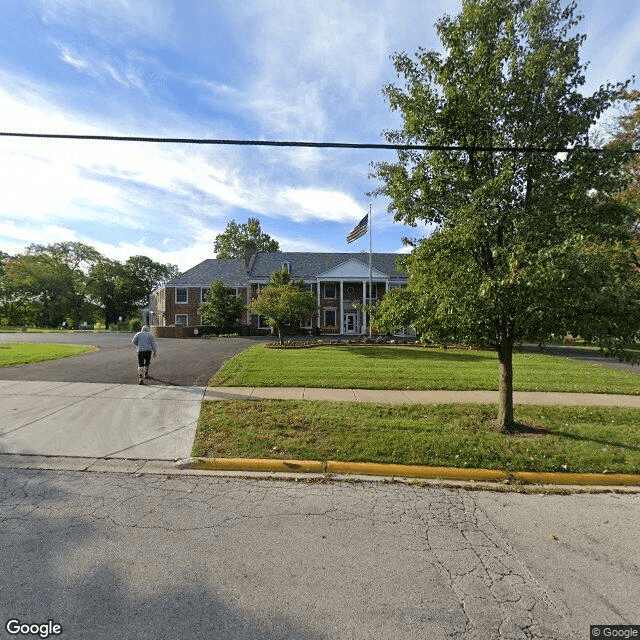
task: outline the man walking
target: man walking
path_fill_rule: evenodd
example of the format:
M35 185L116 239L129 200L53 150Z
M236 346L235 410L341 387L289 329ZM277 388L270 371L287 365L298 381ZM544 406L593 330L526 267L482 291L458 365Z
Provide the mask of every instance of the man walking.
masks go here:
M137 346L139 385L144 384L143 379L150 377L148 375L152 352L156 357L157 349L157 344L154 336L150 332L149 326L143 325L141 331L135 334L131 342Z

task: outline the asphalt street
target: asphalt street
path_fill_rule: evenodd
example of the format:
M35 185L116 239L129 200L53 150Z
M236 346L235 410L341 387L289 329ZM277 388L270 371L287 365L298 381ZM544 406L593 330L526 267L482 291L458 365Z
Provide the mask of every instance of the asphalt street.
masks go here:
M98 351L71 358L0 369L0 380L14 380L60 382L76 382L126 384L137 384L137 365L136 348L131 343L132 333L117 333L70 332L66 333L0 333L0 345L4 342L47 342L94 345ZM175 386L205 386L217 369L229 358L256 342L250 338L229 338L212 340L202 339L164 339L158 339L158 355L152 359L150 370L151 383Z
M640 374L640 365L627 362L622 362L615 358L603 355L596 347L586 348L575 347L568 345L546 345L542 350L539 345L527 344L522 347L524 351L536 353L544 353L561 357L568 357L593 364L597 364L630 372Z
M12 618L30 624L52 621L63 628L61 638L202 639L388 639L393 640L588 639L590 624L637 624L640 593L640 495L518 495L382 482L309 482L201 475L63 472L0 468L0 538L4 554L0 569L1 638L10 637L4 625Z

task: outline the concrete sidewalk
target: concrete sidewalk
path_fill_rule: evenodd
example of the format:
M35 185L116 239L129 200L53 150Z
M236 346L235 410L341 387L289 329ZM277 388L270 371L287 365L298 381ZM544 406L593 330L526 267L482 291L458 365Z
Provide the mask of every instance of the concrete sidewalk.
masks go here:
M498 403L498 393L490 391L420 391L296 388L181 387L155 384L151 381L142 386L111 383L82 383L0 380L0 454L23 454L27 455L174 461L190 458L202 400L259 399L285 399L414 404L430 405L448 403ZM640 408L640 396L585 394L515 392L514 397L515 404L628 407Z
M204 387L179 387L153 384L133 385L98 383L76 383L0 380L0 453L13 453L37 455L162 460L174 460L190 455L204 392Z
M457 403L488 404L498 404L499 395L497 391L453 391L435 390L421 391L399 390L379 390L272 387L268 388L248 387L210 387L205 390L204 400L230 400L234 399L257 400L266 399L317 400L342 402L405 404L453 404ZM546 392L514 392L514 404L554 406L591 406L640 408L640 396L628 395Z

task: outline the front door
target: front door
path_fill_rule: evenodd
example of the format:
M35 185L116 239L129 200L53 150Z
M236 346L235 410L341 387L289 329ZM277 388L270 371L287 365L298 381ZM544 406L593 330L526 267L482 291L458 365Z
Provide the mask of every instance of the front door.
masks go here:
M357 313L346 312L344 316L344 327L345 333L357 333Z

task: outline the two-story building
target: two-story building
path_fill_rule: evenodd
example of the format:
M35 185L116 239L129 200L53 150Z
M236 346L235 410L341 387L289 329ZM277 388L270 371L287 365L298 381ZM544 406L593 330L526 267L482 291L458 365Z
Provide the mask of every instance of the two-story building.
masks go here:
M248 243L244 259L230 260L209 259L184 272L152 292L147 320L149 324L159 326L177 325L196 326L203 324L197 310L213 281L221 280L225 285L234 288L245 304L249 304L267 284L272 273L284 268L288 270L291 280L302 281L317 298L318 314L303 321L301 328L310 330L318 328L321 333L364 334L368 332L368 315L356 306L371 303L375 305L390 288L406 286L408 276L397 269L398 253L372 253L370 274L369 253L255 252L255 245ZM239 321L254 333L270 329L261 318L247 310Z

